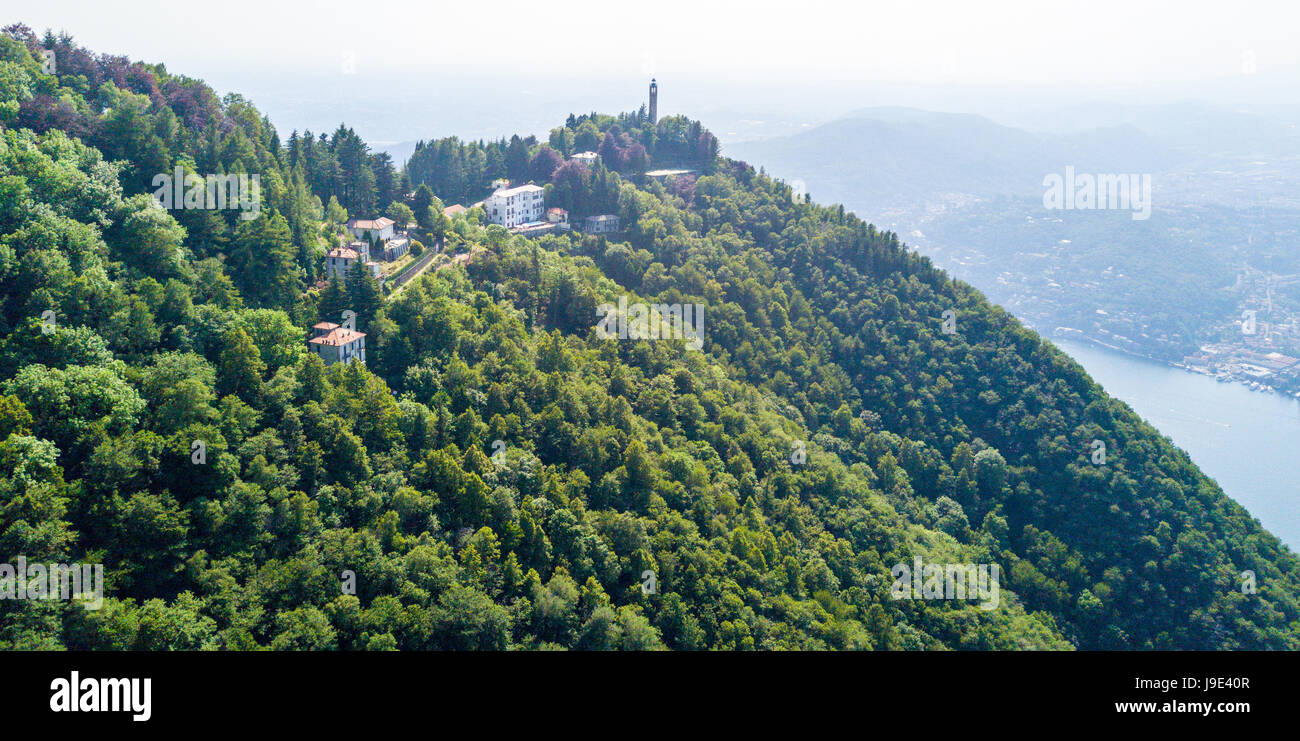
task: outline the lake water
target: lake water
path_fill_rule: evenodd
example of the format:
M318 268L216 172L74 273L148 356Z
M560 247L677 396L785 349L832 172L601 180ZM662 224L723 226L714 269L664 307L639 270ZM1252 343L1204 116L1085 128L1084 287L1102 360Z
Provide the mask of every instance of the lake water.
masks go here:
M1207 377L1090 345L1066 340L1053 340L1055 344L1077 361L1111 395L1129 404L1136 412L1190 455L1192 462L1293 550L1300 550L1300 401L1279 395L1256 392L1236 383L1222 383Z

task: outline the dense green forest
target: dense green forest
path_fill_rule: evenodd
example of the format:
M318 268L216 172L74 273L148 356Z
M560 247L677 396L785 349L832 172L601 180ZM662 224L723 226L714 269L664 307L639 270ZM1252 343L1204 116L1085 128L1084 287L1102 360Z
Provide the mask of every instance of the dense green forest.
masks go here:
M155 66L86 51L67 38L10 25L0 40L0 561L103 562L108 594L100 611L61 601L0 600L0 646L15 649L1215 649L1300 647L1300 570L1295 556L1206 478L1182 452L1093 383L1078 365L976 292L841 208L801 202L788 187L720 154L713 134L679 116L651 123L644 113L574 116L540 140L424 142L401 170L348 129L282 138L250 102ZM315 287L345 219L411 213L424 231L473 256L466 265L428 272L391 297L365 278ZM478 208L446 221L440 205L479 200L497 178L544 183L549 205L621 216L621 234L521 237L484 223ZM706 306L703 350L682 341L606 340L595 331L598 305L619 300ZM891 567L921 559L1000 566L1001 602L893 599ZM158 209L149 194L153 175L185 172L259 174L261 210ZM367 336L367 363L325 365L305 348L310 326L348 309ZM678 166L697 171L665 182L646 178L646 169ZM565 158L588 149L602 155L594 171ZM42 49L57 51L57 74L42 72Z

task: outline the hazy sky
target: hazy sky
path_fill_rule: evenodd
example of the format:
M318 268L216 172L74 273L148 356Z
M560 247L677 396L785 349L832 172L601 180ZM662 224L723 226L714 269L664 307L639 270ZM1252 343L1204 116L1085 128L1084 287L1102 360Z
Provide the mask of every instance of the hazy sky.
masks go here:
M722 135L743 130L749 117L790 118L782 126L800 126L867 105L904 105L990 114L1041 102L1075 102L1097 96L1127 96L1136 100L1199 98L1210 101L1300 103L1300 2L1167 1L1052 2L1048 0L833 2L819 0L724 2L704 0L499 0L472 2L222 0L218 2L68 0L2 1L4 21L65 30L88 48L166 64L169 70L204 79L222 92L245 92L282 127L327 126L345 118L371 139L415 139L400 114L446 124L434 132L423 122L420 134L496 135L496 122L545 130L562 110L633 110L644 98L644 80L654 74L663 82L663 112L716 113ZM408 108L384 110L376 100L403 98Z
M1244 55L1253 53L1259 71L1300 64L1298 3L1183 0L1164 2L1052 2L1044 0L913 2L770 2L527 0L446 3L387 0L288 2L225 0L217 2L62 0L16 3L5 0L3 17L43 28L65 29L93 49L112 50L208 75L219 70L270 74L336 72L346 52L355 52L357 68L383 72L424 66L475 74L529 69L568 77L647 72L680 76L700 74L728 77L768 76L919 83L1132 85L1240 75Z

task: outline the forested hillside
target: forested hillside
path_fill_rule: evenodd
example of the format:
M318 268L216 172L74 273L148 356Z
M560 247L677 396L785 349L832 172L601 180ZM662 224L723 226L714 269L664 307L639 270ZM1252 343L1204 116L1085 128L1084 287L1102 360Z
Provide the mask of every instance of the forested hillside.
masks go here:
M1099 389L1073 361L973 291L845 210L800 202L787 186L719 154L715 137L680 116L653 123L642 113L572 117L546 141L423 142L402 172L344 126L332 135L280 134L248 101L154 66L85 51L69 40L10 26L0 40L0 561L103 562L107 597L100 611L69 602L0 600L0 647L24 649L867 649L1300 648L1298 560L1156 431ZM317 283L346 219L409 214L425 234L471 256L465 265L429 272L389 297L370 280ZM548 205L621 217L620 234L523 237L483 223L481 208L446 220L441 202L473 203L500 177L545 184ZM914 561L999 565L1002 594L995 610L969 600L893 599L891 567ZM614 340L596 332L599 305L620 300L705 306L703 349L679 340ZM156 208L151 178L175 169L260 175L260 211ZM305 348L311 326L348 308L368 335L366 363L325 365ZM645 177L648 168L678 166L697 171L665 182ZM602 160L593 170L564 157L595 146ZM58 74L42 73L43 48L57 50ZM1248 570L1258 591L1241 589Z

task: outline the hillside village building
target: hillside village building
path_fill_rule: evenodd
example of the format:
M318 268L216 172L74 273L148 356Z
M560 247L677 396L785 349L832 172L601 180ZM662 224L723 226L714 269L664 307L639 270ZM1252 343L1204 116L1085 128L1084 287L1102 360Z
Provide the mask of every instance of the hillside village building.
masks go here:
M567 210L560 208L551 208L546 211L546 220L529 222L512 228L511 232L529 237L533 237L567 231L570 229L569 218Z
M386 217L373 220L367 220L355 219L348 222L347 227L358 240L364 240L372 242L379 240L386 240L394 237L395 221Z
M411 243L409 237L403 236L399 236L387 240L377 248L378 251L377 256L380 260L391 262L401 258L409 252Z
M581 163L592 169L600 158L597 153L589 151L585 151L571 155L570 159Z
M347 243L346 247L358 252L359 257L368 261L372 259L370 248L370 242L363 240L357 240Z
M395 221L385 217L372 220L355 219L348 222L347 227L354 240L343 246L330 250L325 257L326 280L337 274L340 279L346 279L347 274L355 264L364 263L374 277L379 278L383 271L383 262L393 262L408 254L411 247L411 239L408 231L395 229Z
M341 247L330 250L326 256L326 281L336 275L341 280L346 280L348 272L358 263L365 265L372 275L378 277L382 267L377 263L368 261L369 247L367 243L359 242L354 242L345 247Z
M326 365L337 363L359 362L365 365L365 342L366 334L327 322L322 322L313 326L313 337L308 341L309 349L323 360Z
M545 211L543 195L544 191L540 186L530 184L511 188L498 189L484 201L484 207L488 220L492 223L511 228L524 224L542 220Z
M583 227L583 232L589 234L603 234L616 233L620 231L620 221L618 216L614 214L603 214L601 215L589 216L584 220Z

